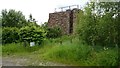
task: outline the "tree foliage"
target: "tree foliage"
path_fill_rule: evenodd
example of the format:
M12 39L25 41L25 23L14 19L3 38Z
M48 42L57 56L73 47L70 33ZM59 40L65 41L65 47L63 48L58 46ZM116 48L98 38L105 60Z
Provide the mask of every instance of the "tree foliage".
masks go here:
M2 25L2 18L0 14L0 28Z
M19 27L19 28L23 26L27 25L27 22L24 15L23 15L21 11L16 11L12 9L11 8L8 12L5 8L5 10L2 10L2 26L5 27Z
M19 32L18 28L14 27L6 27L2 29L2 44L10 43L14 42L18 42L20 38L19 33Z
M45 30L38 25L35 20L32 16L32 14L30 14L30 19L28 21L26 20L24 15L23 15L21 11L16 11L12 9L8 10L10 11L4 10L2 10L2 17L1 15L0 20L1 22L3 27L2 34L2 42L3 44L17 42L21 42L25 41L30 42L35 42L39 44L42 43L42 42L45 38L46 34Z
M58 27L54 27L52 28L47 28L47 36L46 34L47 38L56 38L62 36L62 32L60 28Z
M119 37L120 31L119 32L120 27L119 25L120 25L119 21L120 21L119 11L117 10L120 10L119 5L120 3L118 2L106 2L108 3L104 2L91 2L91 3L86 6L88 7L85 7L85 10L83 14L81 15L83 16L79 16L82 14L80 12L78 16L78 20L79 26L78 24L79 29L78 27L78 32L80 36L80 38L81 38L87 43L91 45L97 45L95 44L100 45L120 45L119 40L120 42L120 35Z
M38 43L39 44L43 43L42 42L45 38L46 34L44 30L44 29L39 28L35 26L30 26L32 27L28 26L24 26L26 27L22 27L20 30L20 33L21 41L34 42Z
M27 25L31 26L31 25L39 27L40 26L36 23L37 21L35 19L35 17L34 19L31 13L29 16L28 22L29 24Z

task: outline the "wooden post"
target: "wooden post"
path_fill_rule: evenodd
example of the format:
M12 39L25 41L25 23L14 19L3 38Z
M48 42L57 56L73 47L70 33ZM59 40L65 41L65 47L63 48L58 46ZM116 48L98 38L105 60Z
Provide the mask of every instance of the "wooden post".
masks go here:
M62 41L61 36L59 40L59 41L62 46Z
M23 45L25 48L27 46L27 42L28 41L24 40Z
M60 44L62 45L62 40L60 40Z
M71 37L70 42L72 43L73 42Z

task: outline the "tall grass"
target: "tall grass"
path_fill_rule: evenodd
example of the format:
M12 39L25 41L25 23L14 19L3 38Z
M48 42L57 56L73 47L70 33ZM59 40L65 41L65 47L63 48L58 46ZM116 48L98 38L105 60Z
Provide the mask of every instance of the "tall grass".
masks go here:
M2 48L3 55L14 54L18 54L23 53L23 54L27 53L28 54L35 51L36 52L38 52L34 55L39 56L39 58L37 57L38 61L39 60L43 59L55 62L58 62L67 64L72 65L89 66L114 66L118 65L118 48L116 47L111 47L95 46L91 46L84 43L85 44L81 43L81 42L78 38L74 37L70 37L66 36L60 38L54 39L48 39L43 42L42 45L33 47L28 47L30 46L24 47L22 43L15 43L3 45ZM62 39L62 45L60 42ZM72 38L72 43L71 41Z
M2 57L2 45L0 43L0 57Z
M74 38L72 43L70 43L70 40L63 40L63 44L62 45L58 43L57 44L53 43L55 44L43 54L44 58L48 60L56 62L60 62L73 65L89 66L114 66L118 65L118 51L117 49L119 48L111 47L107 47L105 48L101 46L91 46L84 44L81 43L78 39Z
M2 54L4 55L8 55L18 53L27 53L35 51L40 49L40 47L39 46L29 47L30 46L25 47L24 48L23 43L10 43L12 44L8 44L2 45Z

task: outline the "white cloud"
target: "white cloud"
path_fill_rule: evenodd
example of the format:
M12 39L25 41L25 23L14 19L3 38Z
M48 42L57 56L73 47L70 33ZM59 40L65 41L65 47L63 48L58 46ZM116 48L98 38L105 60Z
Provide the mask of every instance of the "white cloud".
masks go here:
M90 1L88 0L0 0L0 11L3 9L14 9L18 11L19 11L19 10L23 12L23 13L27 18L30 16L27 16L31 13L33 16L38 22L38 24L41 24L42 21L42 23L48 21L49 13L50 13L54 12L54 8L62 7L65 6L78 4L82 6L86 3L84 2Z

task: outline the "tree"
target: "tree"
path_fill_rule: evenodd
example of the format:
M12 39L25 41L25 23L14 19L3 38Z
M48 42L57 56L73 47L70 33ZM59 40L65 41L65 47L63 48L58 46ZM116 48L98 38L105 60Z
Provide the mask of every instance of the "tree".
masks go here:
M29 15L28 23L32 23L29 25L35 26L33 25L38 26L40 26L35 22L38 22L34 19L36 18L33 18L32 14Z
M120 23L120 7L119 9L120 5L120 1L118 2L103 2L97 3L97 4L99 8L98 14L99 13L100 14L101 14L101 18L100 22L101 21L106 24L104 26L106 25L106 30L107 28L106 32L107 30L106 34L108 34L107 37L108 38L107 41L108 39L111 44L112 44L112 43L116 45L120 45L120 41L119 43L120 39L120 35L119 37L120 31L119 32L120 28L120 25L119 27ZM105 13L103 14L100 13Z
M0 14L0 44L2 44L2 19Z
M120 45L119 40L120 42L120 35L119 37L120 31L119 32L120 28L120 25L119 27L120 23L119 24L120 18L119 13L120 7L119 9L120 2L106 2L108 3L104 2L92 2L88 4L85 8L84 14L81 16L79 16L80 14L78 16L78 19L81 19L77 22L79 23L78 28L79 26L78 34L79 32L80 38L81 38L87 43L91 45L113 45L111 46L116 45Z
M41 26L42 28L47 29L48 28L47 24L48 26L48 22L44 22Z
M23 26L27 25L27 22L24 15L23 15L21 11L16 11L12 9L11 8L8 12L5 8L5 10L2 10L2 26L5 27L18 27L19 28Z

